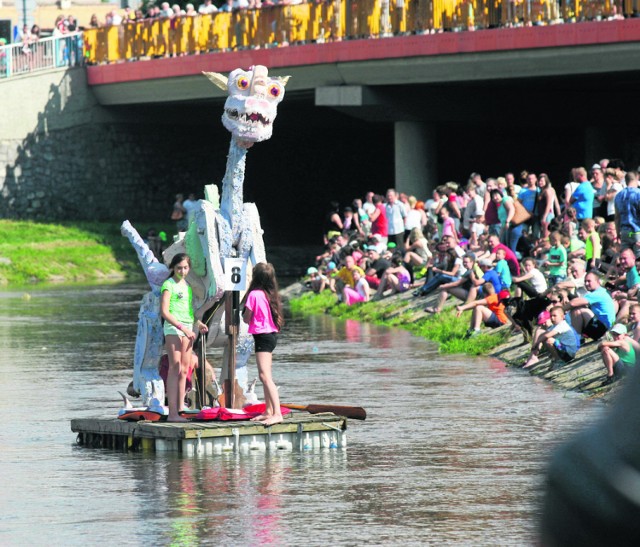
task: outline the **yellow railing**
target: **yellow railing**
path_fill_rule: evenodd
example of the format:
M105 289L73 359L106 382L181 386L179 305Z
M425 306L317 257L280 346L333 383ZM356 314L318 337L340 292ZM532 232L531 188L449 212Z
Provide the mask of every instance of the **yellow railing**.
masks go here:
M640 0L559 0L485 0L330 0L325 2L277 6L204 15L157 19L84 31L85 56L89 63L110 63L124 60L273 47L292 44L335 41L362 38L373 38L410 33L419 34L455 30L537 24L549 24L565 21L606 18L614 14L630 15L640 10Z

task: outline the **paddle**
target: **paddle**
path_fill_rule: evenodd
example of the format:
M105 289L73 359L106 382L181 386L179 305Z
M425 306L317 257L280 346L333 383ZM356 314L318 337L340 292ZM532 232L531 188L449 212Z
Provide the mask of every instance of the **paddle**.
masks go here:
M330 412L339 416L361 420L366 420L366 411L363 407L342 406L326 404L320 404L300 405L285 403L281 403L281 406L290 409L307 411L311 414Z

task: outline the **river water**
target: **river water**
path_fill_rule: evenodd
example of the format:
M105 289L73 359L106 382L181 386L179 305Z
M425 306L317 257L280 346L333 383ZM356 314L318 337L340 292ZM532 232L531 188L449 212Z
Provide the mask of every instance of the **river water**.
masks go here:
M0 292L0 488L0 545L46 544L209 545L381 545L529 545L535 541L545 463L552 447L569 436L571 431L598 418L603 412L601 404L558 391L520 371L507 369L498 360L439 355L432 344L401 331L320 316L289 319L276 351L274 374L284 400L303 404L328 402L366 407L369 419L349 422L348 449L298 453L227 454L204 458L189 458L171 454L129 453L78 447L69 426L72 418L114 416L121 407L118 392L129 384L137 313L144 286L103 286L31 291L30 298L21 292ZM253 359L249 378L256 374Z

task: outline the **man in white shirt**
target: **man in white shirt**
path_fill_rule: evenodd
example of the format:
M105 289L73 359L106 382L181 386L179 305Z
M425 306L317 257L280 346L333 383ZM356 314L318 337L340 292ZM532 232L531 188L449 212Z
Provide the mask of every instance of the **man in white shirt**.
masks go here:
M398 201L398 192L394 189L389 189L386 194L387 202L385 207L388 225L388 243L395 243L397 249L403 249L404 241L404 219L406 215L406 211L402 203Z
M216 6L212 3L212 0L204 0L204 3L199 6L198 9L198 13L203 14L209 14L214 13L218 11Z

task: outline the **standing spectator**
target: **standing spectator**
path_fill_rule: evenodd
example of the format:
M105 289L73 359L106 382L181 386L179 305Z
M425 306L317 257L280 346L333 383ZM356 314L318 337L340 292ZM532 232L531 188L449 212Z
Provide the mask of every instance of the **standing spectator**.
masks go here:
M214 13L218 11L217 7L213 4L212 0L204 0L204 3L199 6L198 9L198 13L203 14L210 14Z
M618 237L620 238L621 248L632 248L636 257L640 257L640 189L638 189L638 176L636 172L630 171L625 175L626 187L617 194L614 201L615 207L615 220Z
M91 16L89 24L89 28L98 28L101 26L99 21L98 18L97 14L93 13Z
M482 179L481 175L475 172L470 175L470 183L474 186L476 194L481 198L484 198L485 194L487 190L487 185Z
M540 191L538 198L538 210L540 214L541 237L546 239L549 235L549 225L554 218L560 217L561 212L556 192L551 183L547 174L541 173L539 177L538 184Z
M186 217L187 227L190 225L194 217L195 213L199 206L196 197L194 193L190 193L187 199L183 203L183 207L186 211Z
M581 221L587 218L592 218L595 193L594 189L587 177L587 173L585 167L578 167L575 170L577 180L579 184L573 193L570 200L571 205L576 209L576 215L578 220Z
M566 183L564 187L563 202L565 209L569 206L571 202L571 198L575 189L579 186L579 182L577 182L576 175L576 168L572 168L570 175L570 182Z
M456 243L459 241L453 218L451 218L450 213L448 208L443 207L440 212L440 217L442 225L442 229L441 238L450 237L454 239Z
M404 243L404 220L406 216L406 211L404 206L398 199L398 192L394 189L388 189L386 194L387 202L385 208L388 225L388 243L395 243L397 249L401 249Z
M599 164L594 164L591 169L592 175L591 183L593 187L594 191L593 213L589 216L593 218L606 215L606 198L607 188L603 171Z
M496 205L498 217L501 227L500 238L503 243L508 243L508 234L515 211L513 200L509 196L503 195L499 189L494 189L490 191L491 199Z
M596 225L594 219L587 219L582 222L579 236L585 243L585 259L587 263L587 269L598 269L600 265L601 251L600 237L596 229Z
M521 203L524 207L532 216L532 223L540 222L536 215L536 207L538 195L537 178L536 174L523 172L526 173L526 183L519 193L518 198ZM508 234L508 246L515 255L521 237L526 226L525 222L515 226L510 226Z
M551 246L547 254L547 258L543 265L549 268L549 275L548 277L549 283L552 287L565 280L567 276L567 252L561 241L561 236L559 232L552 232L549 237Z
M499 235L501 227L500 221L498 217L498 205L491 198L491 191L498 188L495 179L489 179L486 184L486 190L484 198L484 215L485 223L489 235Z
M178 232L184 232L188 227L186 216L187 212L183 205L184 198L182 193L178 193L175 198L176 200L174 203L171 215L171 220L176 221L176 228Z
M408 196L408 201L409 209L404 219L405 225L405 241L409 236L410 232L415 228L418 228L422 231L425 227L427 223L427 218L424 209L419 209L417 206L418 202L415 196Z
M371 215L370 213L371 227L371 235L379 235L382 243L386 246L388 241L388 223L386 213L386 209L383 203L383 197L376 194L372 198L375 209Z
M339 212L340 208L338 201L331 201L328 211L325 218L324 235L324 240L325 244L334 237L341 234L344 228Z
M477 193L476 184L469 183L466 190L469 197L469 201L463 213L462 232L464 236L469 237L472 245L477 245L477 239L484 231L484 226L482 222L484 217L484 203L482 197Z
M601 286L599 277L593 272L588 272L585 277L586 294L582 297L575 298L564 305L564 309L571 312L571 324L578 333L594 340L600 339L613 324L616 314L615 303L605 288Z
M615 218L615 195L623 189L623 185L616 179L616 170L607 169L605 172L606 194L606 205L605 218L607 222L613 221Z

